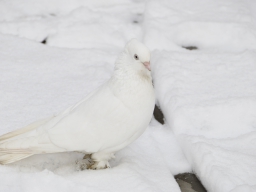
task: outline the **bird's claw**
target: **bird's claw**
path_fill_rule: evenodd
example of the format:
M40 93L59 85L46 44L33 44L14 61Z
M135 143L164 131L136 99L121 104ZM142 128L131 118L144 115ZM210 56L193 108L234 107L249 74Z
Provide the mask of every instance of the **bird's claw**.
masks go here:
M108 162L109 161L98 161L100 162L95 161L94 164L89 167L89 169L97 170L101 169L105 169L110 168L110 166Z
M108 161L95 161L91 158L91 154L86 154L83 158L82 160L76 162L76 169L80 171L82 170L89 169L94 170L105 169L110 168L110 165Z

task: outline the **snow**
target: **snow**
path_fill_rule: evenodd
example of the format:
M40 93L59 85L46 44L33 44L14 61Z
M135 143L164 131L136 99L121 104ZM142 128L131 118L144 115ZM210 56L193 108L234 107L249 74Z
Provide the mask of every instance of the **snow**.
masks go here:
M145 39L147 43L156 49L153 53L152 65L153 77L158 100L168 122L193 169L208 191L224 192L229 191L256 191L256 149L255 145L256 135L256 89L256 57L255 44L256 38L255 18L251 11L255 9L255 5L247 1L199 1L192 1L198 6L184 5L184 1L172 1L176 4L165 1L159 4L154 1L149 1L149 8L146 17L150 18L145 24L147 31ZM196 46L199 50L189 51L182 48L182 46ZM161 35L156 35L157 29L161 29Z
M0 166L1 191L68 191L72 190L89 191L180 191L173 175L193 170L200 179L207 190L211 192L233 192L256 191L256 88L256 2L248 0L160 0L108 1L64 0L40 0L35 3L30 0L0 1L0 79L0 109L1 134L20 128L38 119L47 117L58 112L79 101L109 78L113 70L115 59L128 40L135 37L145 43L152 51L152 73L157 97L157 101L164 113L166 124L162 126L153 119L145 133L136 141L116 154L116 158L110 162L113 169L95 171L91 170L80 171L76 169L76 162L82 158L84 154L72 153L38 155L7 166ZM191 51L181 48L185 46L196 46L197 50ZM40 44L45 39L47 44Z
M78 1L67 0L63 2L59 0L47 1L41 1L37 5L31 1L25 0L22 4L15 1L4 1L0 2L0 6L3 14L0 17L0 21L2 20L0 27L1 33L15 35L40 42L47 38L47 44L54 46L72 48L89 48L112 49L116 46L123 47L127 40L134 37L141 38L142 36L142 28L132 21L140 21L142 18L141 14L143 13L144 3L134 3L130 1L123 1L121 2L114 0L106 2L104 1Z

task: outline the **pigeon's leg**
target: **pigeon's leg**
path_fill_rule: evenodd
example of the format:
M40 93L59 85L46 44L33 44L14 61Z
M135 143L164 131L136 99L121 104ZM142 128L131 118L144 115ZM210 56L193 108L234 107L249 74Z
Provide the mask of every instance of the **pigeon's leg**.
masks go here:
M102 152L98 152L91 155L91 157L94 162L94 164L89 168L92 169L103 169L110 168L110 165L108 161L112 158L116 158L115 157L113 152L109 153L110 152L106 152L100 151Z
M94 163L94 162L91 158L91 154L85 154L85 155L82 160L77 161L76 164L76 169L80 171L81 170L89 169Z

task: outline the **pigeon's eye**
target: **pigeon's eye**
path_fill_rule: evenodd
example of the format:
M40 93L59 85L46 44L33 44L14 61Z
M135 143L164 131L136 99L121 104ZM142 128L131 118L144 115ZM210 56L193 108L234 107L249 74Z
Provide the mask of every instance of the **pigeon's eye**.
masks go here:
M137 54L135 54L134 57L136 60L139 60L139 58Z

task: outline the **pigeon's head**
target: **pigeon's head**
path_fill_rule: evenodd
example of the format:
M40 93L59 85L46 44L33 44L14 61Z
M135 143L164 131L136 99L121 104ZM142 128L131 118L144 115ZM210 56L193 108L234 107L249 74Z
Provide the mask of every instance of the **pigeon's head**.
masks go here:
M125 49L126 52L129 60L132 66L137 69L143 69L149 71L151 71L150 64L150 52L148 48L143 44L136 39L132 39L126 44Z

